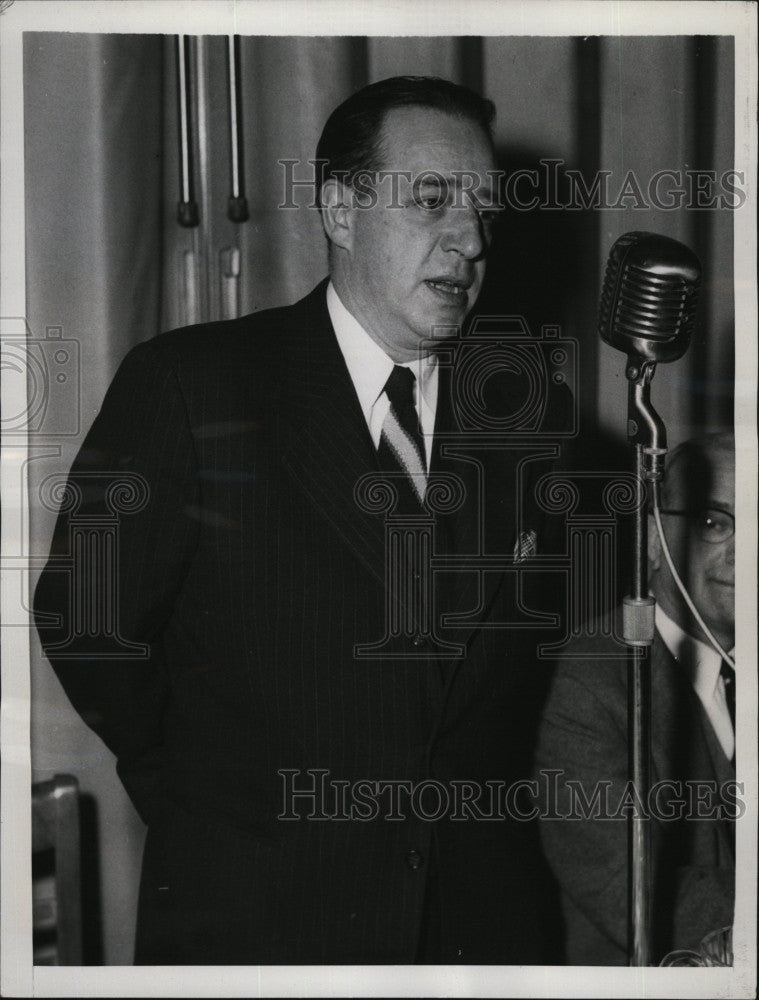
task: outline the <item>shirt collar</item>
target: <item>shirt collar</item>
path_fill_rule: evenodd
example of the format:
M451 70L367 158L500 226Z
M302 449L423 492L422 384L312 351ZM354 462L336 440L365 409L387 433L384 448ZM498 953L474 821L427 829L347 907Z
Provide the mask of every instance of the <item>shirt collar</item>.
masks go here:
M327 290L327 306L338 343L356 391L362 411L368 421L373 407L383 390L395 363L372 338L344 305L330 280ZM404 367L410 368L413 372L425 403L434 411L436 403L436 381L431 377L436 368L436 359L434 354L405 363Z

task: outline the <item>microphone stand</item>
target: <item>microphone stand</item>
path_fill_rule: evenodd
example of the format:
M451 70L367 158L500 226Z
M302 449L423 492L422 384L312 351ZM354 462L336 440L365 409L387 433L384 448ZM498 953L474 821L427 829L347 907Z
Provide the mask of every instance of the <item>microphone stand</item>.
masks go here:
M647 547L648 538L647 505L649 482L656 490L664 474L664 456L667 450L665 426L650 402L650 385L657 363L629 354L625 373L628 380L628 445L634 448L634 464L638 493L633 525L631 594L623 599L623 639L627 643L628 691L629 775L644 814L635 809L629 819L629 900L628 923L629 960L631 966L649 966L651 950L651 893L652 869L650 828L647 812L651 781L650 768L651 736L651 650L655 627L655 601L648 593L648 570Z

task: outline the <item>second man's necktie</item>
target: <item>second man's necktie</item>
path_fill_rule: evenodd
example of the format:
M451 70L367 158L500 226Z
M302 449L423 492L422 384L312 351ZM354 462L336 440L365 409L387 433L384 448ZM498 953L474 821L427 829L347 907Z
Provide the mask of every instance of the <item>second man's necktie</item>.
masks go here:
M735 670L722 660L720 671L724 682L725 700L727 705L734 731L735 727L736 702L735 695Z

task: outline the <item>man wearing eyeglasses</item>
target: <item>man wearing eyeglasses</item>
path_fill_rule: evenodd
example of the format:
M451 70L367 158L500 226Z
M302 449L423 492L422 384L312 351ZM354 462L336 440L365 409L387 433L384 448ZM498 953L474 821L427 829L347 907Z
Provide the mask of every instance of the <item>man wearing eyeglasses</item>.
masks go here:
M734 508L735 478L733 436L724 434L697 441L687 442L673 453L663 488L662 515L664 530L675 566L704 622L725 651L731 650L734 644L735 611L734 602ZM695 662L693 684L729 758L735 753L732 725L727 725L719 691L725 679L720 676L720 664L725 662L705 639L703 632L676 585L663 554L658 534L652 524L649 534L650 590L657 600L656 619L657 628L670 652L679 659L682 647L695 645L697 655L688 657L690 664Z
M735 785L735 676L730 663L734 641L734 543L735 460L733 434L721 433L685 442L670 454L662 490L661 521L675 567L702 621L727 656L719 653L680 592L665 557L653 516L649 518L649 584L656 601L656 633L652 649L652 795L642 804L628 782L627 669L624 646L610 636L606 646L577 644L557 668L543 714L537 755L538 777L545 781L548 772L557 771L555 800L543 809L541 832L544 850L561 888L565 962L580 965L619 965L627 963L628 857L627 814L639 808L652 819L652 958L657 963L673 949L697 949L707 933L732 925L734 898L734 818L742 812Z

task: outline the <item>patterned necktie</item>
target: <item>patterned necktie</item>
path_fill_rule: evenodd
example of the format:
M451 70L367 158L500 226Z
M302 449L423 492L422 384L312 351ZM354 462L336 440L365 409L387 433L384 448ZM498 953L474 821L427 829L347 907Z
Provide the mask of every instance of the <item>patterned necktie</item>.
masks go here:
M735 713L736 709L735 694L735 670L724 661L721 661L720 672L724 682L725 698L733 727L735 733Z
M398 511L404 513L418 513L422 506L427 480L424 443L419 427L419 422L413 399L414 374L409 368L395 365L384 388L391 405L383 424L377 455L380 467L387 472L402 472L405 476L393 480L399 491Z

